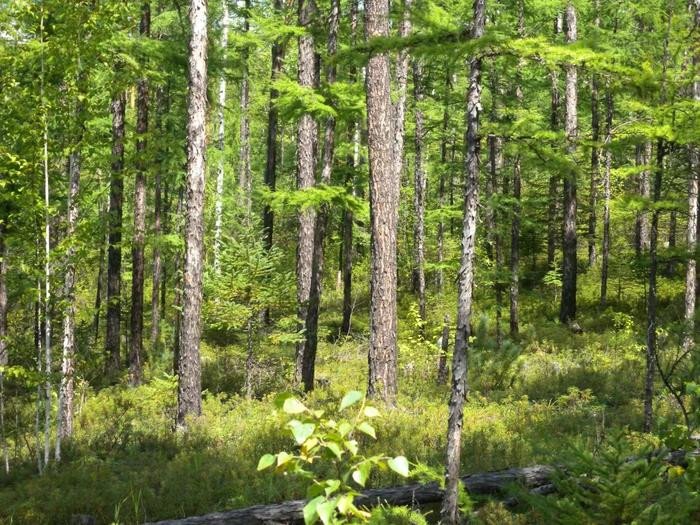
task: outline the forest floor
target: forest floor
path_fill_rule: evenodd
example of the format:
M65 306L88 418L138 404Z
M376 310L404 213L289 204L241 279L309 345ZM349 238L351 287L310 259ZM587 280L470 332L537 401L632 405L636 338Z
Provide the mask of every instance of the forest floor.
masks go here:
M284 416L274 409L274 395L289 388L293 347L256 343L256 399L241 398L245 355L243 345L213 345L211 335L202 347L204 396L203 417L185 434L172 433L177 384L161 362L151 362L150 381L139 388L111 387L96 392L79 383L75 438L65 447L63 461L39 476L30 458L18 465L0 491L0 524L68 523L72 514L90 514L102 522L132 523L200 514L225 509L303 497L305 481L255 470L260 456L292 448L293 443L284 427ZM556 304L550 290L529 291L523 302L521 335L517 344L506 339L500 349L495 345L492 304L482 304L475 320L476 333L470 364L470 393L464 416L462 467L463 474L554 461L574 445L594 448L606 434L617 428L640 429L642 416L643 301L632 282L620 288L620 300L601 312L594 302L594 276L589 276L591 300L586 303L584 279L580 320L584 333L574 334L554 321ZM441 475L444 455L449 385L437 385L436 368L439 350L435 343L443 314L453 311L451 300L434 306L422 338L411 296L405 296L400 327L399 396L397 409L383 409L375 425L377 440L365 439L360 445L365 454L380 453L405 456L414 464L421 464ZM365 390L367 341L361 330L365 319L357 318L355 336L334 341L329 328L319 350L317 368L318 388L305 399L307 406L331 409L348 390ZM675 420L670 399L660 390L655 408L658 421ZM392 473L374 472L368 485L381 486L405 482ZM337 326L338 310L331 293L322 326ZM659 289L683 291L671 281ZM654 438L633 432L643 444ZM675 296L660 298L667 306L675 303ZM672 305L664 315L673 317Z

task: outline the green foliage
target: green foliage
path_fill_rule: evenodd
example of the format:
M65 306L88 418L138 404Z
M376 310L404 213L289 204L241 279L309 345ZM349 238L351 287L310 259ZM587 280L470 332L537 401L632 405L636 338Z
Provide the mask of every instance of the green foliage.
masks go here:
M311 410L295 397L279 396L276 403L286 414L297 416L286 424L299 448L293 454L285 451L275 454L267 454L261 457L258 464L258 470L264 470L274 466L276 472L300 476L310 481L306 494L308 501L303 512L305 524L310 525L320 520L324 525L346 523L362 522L371 517L370 513L355 506L353 501L359 487L365 487L373 469L389 469L404 477L409 477L409 463L404 456L389 457L382 455L365 456L359 453L361 435L376 439L376 431L368 421L379 416L379 412L375 407L365 404L363 395L357 391L350 391L342 399L336 414L346 418L325 417L324 410ZM325 461L331 463L338 478L320 479L311 469L314 463L321 463ZM360 403L353 413L346 416L343 412ZM403 521L396 521L396 523L414 523Z

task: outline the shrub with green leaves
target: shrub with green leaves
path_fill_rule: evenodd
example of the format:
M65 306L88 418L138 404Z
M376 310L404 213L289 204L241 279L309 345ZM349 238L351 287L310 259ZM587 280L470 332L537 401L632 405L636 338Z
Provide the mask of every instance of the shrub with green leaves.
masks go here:
M359 489L365 487L373 469L391 470L404 477L409 476L409 462L404 456L393 457L380 454L367 457L360 453L360 442L363 435L376 440L375 428L368 421L381 415L376 408L366 404L363 394L357 391L350 391L342 398L336 415L328 415L322 410L313 410L291 395L280 396L277 401L278 407L293 418L285 424L297 445L292 452L284 451L274 454L266 454L259 459L258 471L273 467L275 471L286 475L291 474L308 479L310 483L307 489L308 502L303 510L304 521L308 525L321 521L324 525L363 522L371 517L371 513L357 507L353 501ZM330 463L336 476L330 479L320 477L314 467L324 462Z

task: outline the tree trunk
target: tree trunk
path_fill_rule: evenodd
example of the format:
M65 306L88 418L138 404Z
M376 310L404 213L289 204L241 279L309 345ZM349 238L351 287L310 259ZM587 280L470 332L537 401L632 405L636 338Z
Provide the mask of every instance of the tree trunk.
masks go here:
M275 191L276 181L277 157L278 111L275 103L280 93L274 86L274 82L281 74L283 62L284 49L281 41L275 41L271 49L271 79L273 83L269 96L268 119L266 142L266 161L264 181L269 191ZM272 247L274 218L273 212L269 204L265 204L263 215L263 225L265 233L265 246L268 251ZM282 0L274 0L274 7L276 14L282 10Z
M638 176L638 189L640 197L644 200L643 209L637 213L635 223L635 252L637 257L641 257L642 253L648 251L650 242L649 235L649 227L648 212L646 211L647 203L651 194L649 171L648 167L651 163L652 145L651 141L646 141L645 143L636 147L636 163L637 167L644 166Z
M207 0L191 0L189 16L192 29L190 38L187 143L186 213L185 232L185 255L183 277L182 310L179 341L178 392L177 425L184 429L187 416L199 416L201 412L201 369L199 348L201 331L200 315L202 298L203 238L203 221L206 163L207 65Z
M437 383L440 385L446 384L449 374L449 370L447 362L449 350L449 333L450 329L449 324L450 319L448 314L444 316L442 332L440 340L440 354L438 364Z
M420 59L413 59L413 74L415 109L415 120L414 143L415 148L414 177L414 249L413 288L418 298L420 317L424 322L426 318L425 277L424 265L425 261L425 205L427 186L424 158L424 145L426 132L422 105L424 98L423 66Z
M114 381L121 367L120 345L121 311L121 257L123 186L125 115L126 98L123 92L116 95L111 103L112 119L112 162L111 166L108 238L107 297L106 331L105 340L106 362L106 374L109 382Z
M576 169L574 165L564 176L564 219L562 285L561 304L559 318L562 323L570 323L575 321L576 315L577 273L577 242L576 223L577 201L577 176ZM566 64L566 84L565 101L566 117L565 121L566 151L569 162L573 165L575 161L578 119L577 121L577 67L572 64ZM570 2L566 9L566 40L570 45L577 40L577 20L575 7Z
M452 134L449 130L450 121L449 106L449 102L452 86L452 73L448 67L445 74L445 86L440 153L440 163L441 167L438 190L438 204L441 212L446 204L446 187L448 183L447 178L452 176L451 164L448 160L448 136ZM437 233L437 255L438 269L436 273L436 286L438 293L442 293L444 285L444 275L442 266L444 259L444 247L445 225L441 214L438 224Z
M612 154L611 150L613 117L614 113L613 96L608 85L606 96L606 112L605 163L603 184L604 198L603 225L602 260L601 271L601 291L600 302L601 306L605 307L607 302L607 287L609 267L609 257L611 240L610 237L610 211L611 189L611 174Z
M137 121L136 130L138 137L136 146L137 152L133 212L134 210L134 226L132 250L132 282L129 365L129 383L133 386L139 385L142 381L143 339L143 315L145 264L144 256L146 221L146 162L145 158L147 144L145 136L148 130L148 110L149 96L147 80L143 78L138 81L137 110ZM150 37L150 2L143 2L140 25L140 34L142 38Z
M452 386L449 404L449 413L447 439L445 496L442 503L441 520L444 525L455 525L459 522L458 511L458 494L463 416L463 406L467 391L468 356L474 275L474 258L478 208L479 164L480 141L479 130L479 120L481 104L481 74L482 58L474 55L470 60L469 85L467 94L465 151L465 187L461 265L458 278L458 296L457 325L453 358ZM475 0L473 5L474 13L474 20L472 28L472 38L477 39L483 36L485 23L485 0Z
M594 73L591 78L591 138L592 142L591 153L591 171L590 176L589 199L588 236L588 267L594 267L596 259L596 227L597 219L596 215L598 184L600 168L600 151L598 143L600 135L598 80L597 75Z
M109 233L107 230L100 244L98 259L98 272L96 280L96 286L94 308L93 327L94 339L93 337L94 344L96 347L99 337L99 324L101 315L103 291L106 285L105 267L105 248L109 243L108 235ZM100 222L103 222L103 209L101 205L100 210ZM107 220L109 220L109 215L107 212Z
M2 448L3 460L4 468L7 475L10 472L8 447L6 438L5 421L4 375L3 368L9 364L8 348L6 339L7 333L7 316L8 304L6 280L7 270L7 257L8 255L5 236L5 225L4 221L0 221L0 440Z
M161 250L163 223L163 192L162 183L164 168L164 164L161 159L157 166L155 177L153 233L154 238L153 255L153 267L151 309L151 350L154 356L160 351L160 328L161 318L164 314L164 299L161 303L161 296L165 290L164 271ZM167 100L163 90L159 90L157 94L159 111L157 115L158 120L157 127L161 133L166 134L162 121L163 116L168 112Z
M670 278L675 272L675 250L677 242L677 214L676 210L671 210L669 216L669 222L668 245L670 256L667 262L666 273Z
M43 165L44 187L44 281L44 354L45 359L44 370L45 377L44 396L44 466L48 465L50 456L51 420L52 404L52 342L51 338L52 319L51 314L52 310L51 297L51 246L50 203L50 184L48 150L48 110L44 109L43 116ZM45 76L43 48L42 46L41 65L41 99L44 100L44 80ZM42 9L41 22L43 41L44 15Z
M558 226L557 218L558 204L558 189L560 178L559 174L550 174L548 192L548 216L547 239L547 265L548 269L553 269L555 264ZM554 132L559 129L560 96L559 79L559 73L555 68L550 72L551 92L550 121L550 127ZM555 19L554 30L555 37L563 31L563 18L560 13Z
M241 194L241 207L244 211L246 219L249 222L252 205L252 178L250 160L250 125L249 104L250 106L249 93L250 89L249 82L248 49L246 44L241 51L242 69L241 92L240 108L241 112L240 130L239 141L240 139L239 162L239 187ZM245 35L249 30L250 0L244 0L245 7L243 17L244 17L243 32Z
M398 54L396 66L396 77L397 99L393 107L393 113L394 121L393 128L394 132L393 155L393 166L395 170L395 175L400 184L401 174L403 170L404 163L405 119L409 58L408 49L402 48ZM411 32L411 11L413 0L403 0L402 15L399 27L399 37L403 38L407 38Z
M659 210L654 208L652 215L649 250L649 267L647 301L646 365L644 393L644 424L643 428L645 432L651 432L653 417L654 378L655 374L657 334L656 330L657 284L658 261L657 257ZM661 197L661 187L663 176L666 148L663 138L657 141L657 161L655 169L655 177L653 193L653 204L657 203Z
M317 212L313 243L313 253L308 314L305 327L306 337L306 347L303 354L302 373L302 381L307 392L314 388L315 363L318 343L318 322L323 279L324 259L323 247L329 214L328 204L323 204ZM337 50L337 39L340 11L340 0L332 0L328 20L328 39L327 50L330 64L327 71L327 84L332 87L336 78L336 67L333 61ZM330 185L333 165L335 141L335 120L334 116L328 116L325 124L322 160L321 184Z
M366 88L368 135L371 242L370 293L370 327L368 395L381 397L389 404L394 404L397 391L396 365L397 359L397 312L396 295L397 273L396 246L400 181L394 153L395 142L386 138L399 135L395 130L395 116L391 101L390 59L388 53L373 53L369 58L366 73ZM389 0L365 0L365 31L367 40L389 37Z
M316 210L310 207L299 212L298 217L299 226L298 235L296 276L297 280L297 311L299 328L305 330L309 313L309 303L313 268ZM298 40L298 82L302 88L311 90L317 87L316 57L314 39L311 33L311 24L316 12L315 0L299 0L299 23L306 31ZM299 121L297 135L297 187L300 191L315 186L317 122L310 113L305 113ZM305 356L309 348L309 340L306 336L304 341L297 344L295 372L295 383L302 383L304 363L309 361Z
M219 275L220 269L220 257L223 215L223 200L225 167L225 114L227 81L225 71L222 71L219 81L218 104L217 112L218 124L217 147L219 151L219 157L217 167L215 208L215 226L213 264L215 273ZM229 16L228 7L228 0L222 0L222 31L220 44L222 49L223 58L223 62L227 63L228 33Z
M74 393L75 319L76 310L75 291L75 243L74 239L78 216L77 200L79 188L81 169L81 151L77 148L69 154L68 167L69 180L68 189L67 220L66 238L69 243L66 258L63 298L66 304L63 320L63 338L61 378L58 401L56 442L55 447L55 455L56 461L60 461L62 440L71 438L73 430L73 403Z

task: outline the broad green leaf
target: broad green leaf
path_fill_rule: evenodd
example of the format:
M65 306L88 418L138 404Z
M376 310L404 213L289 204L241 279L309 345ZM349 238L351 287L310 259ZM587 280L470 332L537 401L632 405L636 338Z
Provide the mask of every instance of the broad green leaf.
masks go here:
M338 459L342 459L342 455L343 453L341 448L337 443L333 442L330 442L326 444L326 448L332 452L337 458Z
M356 470L352 474L352 479L361 486L364 487L371 471L371 462L363 462L358 465Z
M318 505L326 499L322 496L318 496L307 503L303 509L303 513L304 521L306 525L311 525L318 520L318 514L317 509Z
M371 418L378 417L380 414L378 410L374 407L370 406L366 406L364 409L364 415L369 418Z
M345 395L341 401L339 410L341 411L353 405L362 399L363 397L362 393L358 391L350 391Z
M295 398L291 397L285 400L282 408L285 413L292 414L298 414L307 411L307 407Z
M388 466L395 472L400 475L404 477L409 477L409 464L407 459L403 456L398 456L388 460Z
M297 420L292 420L288 424L292 431L292 433L298 445L302 445L313 433L315 429L315 425L311 423L302 423Z
M351 452L353 456L357 455L359 448L357 441L353 439L354 440L349 440L344 442L344 445L347 450Z
M326 483L326 487L325 491L326 497L328 497L339 489L341 485L341 481L336 479L332 479L334 480L327 480Z
M286 452L281 452L277 454L277 467L279 467L287 463L294 457Z
M349 494L344 494L338 499L337 503L337 507L339 512L344 515L350 512L355 509L353 502L353 496Z
M338 430L341 436L344 437L349 433L352 431L352 425L346 421L342 421L338 426Z
M376 439L376 435L375 430L373 426L366 422L362 422L358 425L357 429L362 432L370 436L375 439Z
M336 499L331 499L324 502L318 505L317 506L316 510L320 518L324 525L329 525L332 521L333 516L336 505Z
M258 471L261 471L269 467L275 463L275 456L271 454L264 454L260 459L257 468Z

